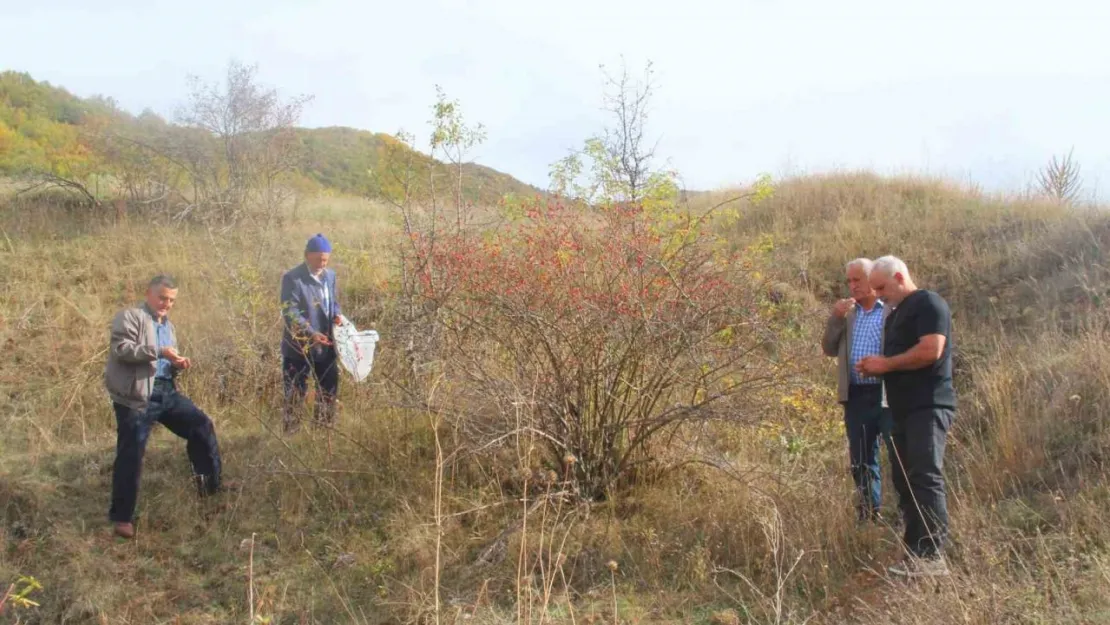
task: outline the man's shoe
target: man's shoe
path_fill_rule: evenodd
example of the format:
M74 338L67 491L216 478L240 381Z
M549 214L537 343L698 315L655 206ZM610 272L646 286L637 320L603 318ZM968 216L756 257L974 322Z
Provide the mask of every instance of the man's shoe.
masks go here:
M134 537L135 533L134 525L129 522L118 522L114 524L114 534L119 537L126 539L131 539Z
M900 562L888 568L889 573L896 576L910 578L933 577L946 576L950 574L946 560L943 556L923 557L908 556Z
M236 480L220 480L219 485L214 488L210 488L206 479L202 476L194 476L194 482L197 488L199 496L203 499L219 494L231 491L236 491L240 490L241 486L240 482Z

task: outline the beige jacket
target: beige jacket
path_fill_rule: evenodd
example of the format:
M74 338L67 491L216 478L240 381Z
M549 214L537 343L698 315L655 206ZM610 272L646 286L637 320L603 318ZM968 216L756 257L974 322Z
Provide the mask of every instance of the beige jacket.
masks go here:
M838 317L834 314L830 314L822 341L822 349L827 356L837 357L838 379L838 401L844 403L848 401L850 381L850 348L856 314L856 307L852 306L845 318ZM883 328L881 335L881 345L885 343L885 322L893 308L888 304L884 303L882 316ZM884 383L882 397L882 406L887 407Z
M123 310L116 315L111 324L109 352L104 377L105 386L112 401L136 410L145 410L153 387L156 365L159 356L153 316L144 304ZM172 345L176 346L176 337L172 322L167 321Z

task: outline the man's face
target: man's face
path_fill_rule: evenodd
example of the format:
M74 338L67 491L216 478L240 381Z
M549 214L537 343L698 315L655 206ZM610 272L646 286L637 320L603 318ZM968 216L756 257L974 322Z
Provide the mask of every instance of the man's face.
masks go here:
M846 279L851 297L857 301L862 301L867 300L875 296L874 292L867 276L862 267L854 265L847 269Z
M305 256L306 263L311 272L314 274L318 273L327 267L331 253L323 252L307 252Z
M901 302L905 295L904 288L904 278L900 272L896 272L892 277L879 269L878 271L873 271L870 277L870 284L876 295L876 296L893 305L896 305Z
M160 318L165 317L175 304L177 293L177 289L171 289L163 285L160 285L148 288L146 296L146 302L150 309Z

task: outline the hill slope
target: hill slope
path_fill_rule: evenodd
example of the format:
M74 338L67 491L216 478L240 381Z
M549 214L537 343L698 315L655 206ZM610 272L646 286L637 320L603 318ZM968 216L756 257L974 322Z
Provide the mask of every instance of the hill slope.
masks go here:
M377 184L372 173L380 168L388 146L399 146L397 140L390 135L343 127L299 128L297 134L304 147L303 163L299 169L300 173L324 187L350 194L368 197L375 196ZM507 193L522 196L542 195L544 191L520 181L509 175L475 163L468 163L463 165L464 175L464 195L481 204L491 204ZM447 166L417 151L412 155L417 167L435 166L442 177L450 177Z
M1110 213L985 197L945 183L859 174L785 181L770 200L743 209L722 231L735 247L761 250L782 297L768 312L799 319L795 337L810 353L798 361L799 386L763 411L760 426L697 430L722 452L718 469L690 463L599 504L562 505L561 492L524 488L519 448L485 460L459 456L437 473L435 437L427 414L399 410L385 375L402 370L391 330L391 249L363 211L339 218L324 207L306 207L298 221L275 230L229 231L216 244L204 228L107 221L47 205L11 203L0 211L0 272L7 276L0 299L0 397L0 582L28 573L44 582L29 622L210 624L247 621L252 613L279 623L360 623L432 622L437 605L444 622L581 622L927 625L938 623L1102 623L1110 613L1105 577L1110 569L1110 433L1104 413L1110 402L1110 360L1106 348ZM940 290L954 307L960 406L946 461L953 529L951 580L897 583L881 573L896 556L897 526L855 524L840 412L832 396L832 365L815 346L846 259L893 252L903 255L926 287ZM186 391L216 419L228 473L242 484L222 505L198 504L190 492L182 442L162 430L153 435L143 479L139 540L126 544L111 540L104 518L115 439L112 418L100 385L107 321L158 270L178 274L183 288L174 316L196 368L183 381ZM290 439L276 434L281 392L274 347L280 332L274 292L279 276L298 257L304 232L335 231L345 311L358 325L382 330L382 359L368 387L343 383L341 428L332 435L310 431ZM443 475L443 499L436 498L437 475ZM888 491L886 515L896 514Z
M62 88L36 81L26 73L8 71L0 73L0 175L53 181L95 194L91 181L98 176L119 180L134 172L138 161L164 156L163 169L195 157L199 149L191 146L197 138L147 110L137 117L119 108L109 97L79 98ZM292 175L340 193L372 198L379 190L371 172L378 170L387 145L399 146L403 160L409 160L408 149L387 135L349 128L294 128L295 141L301 147ZM543 192L508 175L475 163L464 164L463 196L469 201L485 206L494 203L507 193L529 196ZM422 152L411 152L411 162L424 170L432 167L443 179L450 176L445 166ZM200 150L217 150L215 145ZM134 148L138 145L146 147L141 151Z

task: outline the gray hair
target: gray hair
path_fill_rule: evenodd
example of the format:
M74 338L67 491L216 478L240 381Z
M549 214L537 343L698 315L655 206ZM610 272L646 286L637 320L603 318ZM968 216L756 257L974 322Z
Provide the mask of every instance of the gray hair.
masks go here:
M173 290L178 288L175 281L170 275L161 274L152 278L148 285L148 289L154 289L162 287Z
M874 270L880 270L886 275L891 277L900 272L905 278L910 279L910 274L905 262L895 256L887 255L876 260L874 264Z
M845 272L849 271L853 267L860 267L863 271L865 275L869 277L874 268L874 263L870 258L861 257L848 262L845 268Z

